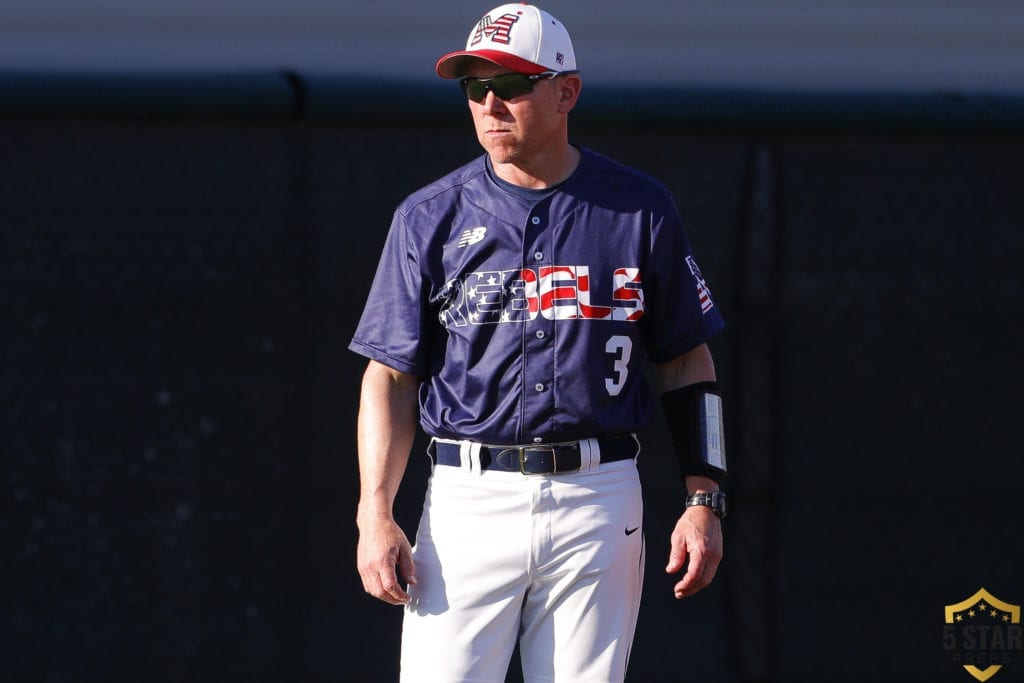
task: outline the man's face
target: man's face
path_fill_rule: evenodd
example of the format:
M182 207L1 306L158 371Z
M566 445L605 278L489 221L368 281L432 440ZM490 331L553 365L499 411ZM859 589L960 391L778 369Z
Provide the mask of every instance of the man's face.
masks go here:
M554 149L560 142L564 145L566 118L559 103L562 98L561 78L538 80L532 92L503 101L489 90L482 102L468 101L479 142L490 155L494 164L529 163L547 150ZM489 78L514 72L504 67L476 59L467 70L467 76L475 78Z

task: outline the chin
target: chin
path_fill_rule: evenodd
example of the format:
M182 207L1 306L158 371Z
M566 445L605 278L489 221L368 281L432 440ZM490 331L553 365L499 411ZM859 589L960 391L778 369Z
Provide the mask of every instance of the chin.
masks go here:
M504 164L513 163L521 158L520 150L501 146L496 147L492 146L486 150L490 156L493 163Z

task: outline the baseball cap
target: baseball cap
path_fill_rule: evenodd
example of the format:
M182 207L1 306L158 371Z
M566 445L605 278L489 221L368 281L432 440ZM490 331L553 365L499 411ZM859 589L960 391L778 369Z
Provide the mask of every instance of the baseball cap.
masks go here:
M509 3L492 9L479 20L470 32L465 49L446 54L439 59L435 68L439 76L451 79L462 78L473 57L486 60L524 74L536 74L548 71L571 71L577 68L571 39L564 25L547 12L527 3Z

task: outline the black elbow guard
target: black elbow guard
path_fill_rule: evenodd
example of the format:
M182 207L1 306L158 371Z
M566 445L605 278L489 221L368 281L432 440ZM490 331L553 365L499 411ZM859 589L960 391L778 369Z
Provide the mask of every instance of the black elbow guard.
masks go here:
M721 397L715 381L696 383L666 392L661 396L660 400L679 463L682 476L697 475L709 477L721 485L726 475L726 459L724 437L724 423Z

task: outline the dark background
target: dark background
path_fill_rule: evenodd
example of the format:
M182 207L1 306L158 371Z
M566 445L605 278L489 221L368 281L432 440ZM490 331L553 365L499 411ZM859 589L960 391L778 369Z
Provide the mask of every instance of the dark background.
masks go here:
M22 681L371 681L396 679L400 612L364 595L354 565L357 476L354 428L363 359L347 351L394 208L406 194L480 153L458 92L396 83L386 87L285 75L200 77L26 77L0 74L0 536L2 680ZM1019 494L1024 468L1018 443L1024 234L1024 105L1014 98L690 91L638 92L588 90L573 120L574 141L658 176L674 192L701 266L730 327L711 344L726 393L732 515L725 524L726 558L711 589L678 603L662 570L682 493L660 422L644 435L648 560L645 594L629 680L971 681L942 648L943 609L984 587L1008 603L1024 603ZM412 535L427 473L427 458L415 456L401 491L397 515ZM1024 680L1024 656L1019 655L995 680Z

